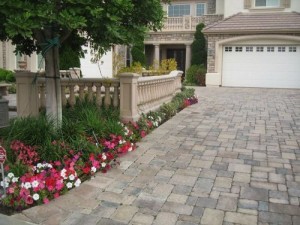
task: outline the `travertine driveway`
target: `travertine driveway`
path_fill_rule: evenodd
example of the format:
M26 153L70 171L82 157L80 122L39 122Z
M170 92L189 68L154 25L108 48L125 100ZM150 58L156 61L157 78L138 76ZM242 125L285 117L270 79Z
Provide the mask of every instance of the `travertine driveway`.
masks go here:
M95 179L84 183L81 187L54 201L47 205L32 208L14 217L41 224L90 224L113 225L126 224L183 225L206 224L210 225L253 224L289 224L300 225L300 217L299 199L300 195L300 90L219 88L197 88L200 103L186 109L156 130L142 141L138 149L122 158L121 166L104 174L99 174Z

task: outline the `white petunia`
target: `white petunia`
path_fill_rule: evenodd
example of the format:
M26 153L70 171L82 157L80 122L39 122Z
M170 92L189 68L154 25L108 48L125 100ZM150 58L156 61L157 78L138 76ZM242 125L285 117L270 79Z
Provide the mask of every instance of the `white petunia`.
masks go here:
M35 180L35 182L34 180L31 184L33 188L34 188L38 187L39 183L39 182Z
M62 169L60 173L61 177L63 177L64 179L68 178L66 176L66 169Z
M40 169L41 168L44 166L40 163L38 163L36 167Z
M92 168L91 166L91 172L94 172L95 173L97 169L95 169L97 168L93 166Z
M102 167L105 167L106 165L105 161L104 163L103 161L101 164Z
M105 160L107 159L107 157L103 152L102 157L102 159Z
M81 183L81 180L79 179L77 179L75 183L74 182L75 187L79 187Z
M6 188L7 187L10 185L8 184L10 183L1 181L0 183L0 187L1 185L3 188L4 184Z
M28 189L32 187L30 182L25 182L24 187L26 189Z
M12 178L14 177L14 175L11 171L10 173L8 173L7 177Z
M32 197L35 201L39 200L40 197L39 194L35 193L35 195L34 193Z
M68 189L71 189L73 185L71 182L68 182L66 185Z
M130 153L132 151L132 147L131 146L128 150Z
M75 176L72 174L69 176L69 180L73 181L74 179L75 181Z
M18 181L19 178L17 177L13 177L12 180L13 183L19 182Z

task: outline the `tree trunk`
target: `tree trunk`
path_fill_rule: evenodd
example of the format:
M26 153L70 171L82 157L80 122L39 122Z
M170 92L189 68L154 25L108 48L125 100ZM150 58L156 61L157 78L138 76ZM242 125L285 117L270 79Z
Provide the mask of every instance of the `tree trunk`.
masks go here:
M59 51L58 46L54 46L48 50L45 56L45 60L46 82L46 114L51 118L53 118L56 127L60 127L61 125L62 117L62 113L61 90L60 78L59 69Z

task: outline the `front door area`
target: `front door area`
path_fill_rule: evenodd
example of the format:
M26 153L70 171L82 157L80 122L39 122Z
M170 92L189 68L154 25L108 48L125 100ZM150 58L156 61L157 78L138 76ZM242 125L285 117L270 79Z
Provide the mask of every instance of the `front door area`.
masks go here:
M167 49L167 59L174 58L176 60L177 64L177 69L183 71L185 71L186 52L186 50L184 49Z

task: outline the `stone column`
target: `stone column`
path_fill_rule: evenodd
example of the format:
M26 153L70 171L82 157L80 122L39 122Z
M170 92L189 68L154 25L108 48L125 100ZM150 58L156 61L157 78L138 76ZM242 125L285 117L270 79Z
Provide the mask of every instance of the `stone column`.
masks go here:
M36 116L39 112L39 104L38 91L38 87L36 83L34 81L36 74L28 71L16 71L15 75L16 79L17 99L17 111L18 117Z
M153 60L154 66L154 68L157 69L159 68L160 58L160 48L159 44L155 44L154 47L155 47L154 58L154 62Z
M191 65L191 44L186 44L186 57L185 70L186 70L185 72L188 70Z
M138 110L138 81L139 75L138 75L134 73L123 73L119 75L120 81L120 116L123 121L137 121L139 117Z

